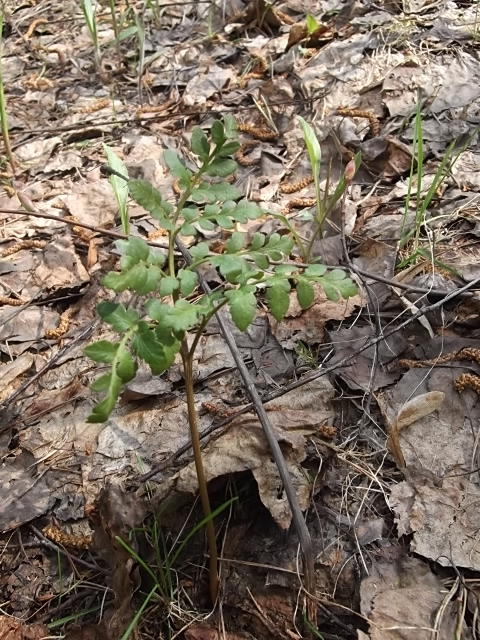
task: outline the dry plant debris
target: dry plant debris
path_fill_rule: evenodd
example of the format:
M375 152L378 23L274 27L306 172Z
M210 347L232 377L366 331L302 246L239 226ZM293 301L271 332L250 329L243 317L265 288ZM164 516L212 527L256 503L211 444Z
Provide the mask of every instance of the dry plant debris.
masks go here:
M2 75L15 171L2 154L0 209L0 377L1 595L0 638L38 638L61 631L68 640L119 639L126 630L150 585L143 566L118 541L118 535L151 567L163 566L154 550L154 521L159 548L172 550L196 524L190 496L195 493L180 365L159 378L144 367L127 387L120 406L105 426L85 423L95 398L88 386L97 373L81 351L90 337L112 339L110 332L95 325L95 306L108 295L98 283L118 261L110 239L122 236L118 203L109 181L100 172L106 143L123 161L131 177L148 179L171 201L179 195L163 159L163 149L175 149L189 163L185 141L196 123L207 129L218 113L234 113L242 139L235 185L264 208L264 218L237 226L248 233L289 233L277 217L283 214L294 232L313 243L313 256L320 262L350 270L359 283L358 297L332 303L317 289L312 306L303 312L293 295L284 321L277 322L261 307L248 333L233 333L265 402L305 512L315 547L318 633L328 638L384 640L479 637L480 557L478 547L479 452L478 443L479 306L478 285L442 306L431 306L479 277L480 85L476 51L480 30L477 3L445 2L385 3L239 0L183 3L115 2L115 26L106 2L95 4L99 60L80 3L51 1L4 2ZM205 607L203 537L195 535L169 574L171 590L146 607L135 631L139 639L185 631L185 638L300 638L306 631L297 606L302 597L295 535L285 533L291 518L279 477L229 351L215 325L211 325L196 354L196 389L210 485L220 505L233 493L238 500L217 520L223 536L222 605L212 617ZM321 192L333 192L348 161L359 151L363 161L356 179L330 216L323 235L315 236L316 188L297 114L313 123L321 148ZM164 233L139 206L129 202L130 231L162 246ZM232 231L202 230L212 252L223 252ZM337 370L288 392L302 375L344 362ZM384 337L418 310L426 312L426 320ZM435 179L452 141L457 144L441 185ZM422 157L418 151L417 101L421 101ZM203 274L212 287L221 281L219 272ZM51 630L44 626L71 615L73 620ZM419 246L403 239L419 230ZM428 208L419 216L431 188L434 192Z

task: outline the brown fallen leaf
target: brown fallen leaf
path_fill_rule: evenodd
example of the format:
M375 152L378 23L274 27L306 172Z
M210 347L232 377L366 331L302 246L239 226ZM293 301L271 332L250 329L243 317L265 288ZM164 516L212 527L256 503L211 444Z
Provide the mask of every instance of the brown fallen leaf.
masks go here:
M280 528L287 529L291 523L291 513L288 501L283 489L277 467L272 459L271 452L263 431L257 418L250 413L233 421L227 432L207 445L203 453L203 462L207 481L223 475L250 470L255 478L258 486L260 498ZM301 464L306 456L306 436L315 434L321 437L331 437L335 432L324 427L332 423L333 415L331 403L334 391L330 383L323 378L306 384L301 390L296 390L269 404L268 416L283 453L302 510L309 509L311 494L311 484ZM197 492L198 484L193 463L180 471L176 476L165 483L169 490L173 483L178 491L193 493Z
M24 624L9 616L0 616L0 640L41 640L49 635L49 630L44 624Z
M404 404L400 410L395 420L390 427L390 431L387 442L388 447L399 467L405 467L406 465L400 443L399 435L401 430L409 426L419 419L428 415L440 407L443 403L445 398L445 393L438 391L432 391L415 397Z

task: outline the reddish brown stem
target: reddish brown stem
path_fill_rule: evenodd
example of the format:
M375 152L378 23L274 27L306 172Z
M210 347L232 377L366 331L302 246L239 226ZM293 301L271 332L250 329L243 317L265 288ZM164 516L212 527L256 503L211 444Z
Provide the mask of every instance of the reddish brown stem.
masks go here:
M204 471L198 428L197 413L195 406L193 372L193 353L189 353L188 345L185 338L182 343L181 355L183 363L187 402L187 406L190 432L200 496L204 518L208 519L206 524L207 538L209 550L210 592L212 603L215 604L218 592L218 566L216 536L209 499L206 479Z

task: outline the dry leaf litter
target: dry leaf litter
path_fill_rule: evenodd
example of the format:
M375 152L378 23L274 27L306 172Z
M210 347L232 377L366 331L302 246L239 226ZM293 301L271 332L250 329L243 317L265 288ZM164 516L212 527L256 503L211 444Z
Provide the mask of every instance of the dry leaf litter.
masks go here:
M121 233L116 202L109 181L100 174L104 141L123 159L131 176L148 179L173 201L176 188L162 158L165 147L187 154L186 141L196 123L206 127L226 110L236 115L242 143L235 183L268 212L285 213L301 238L311 239L315 225L306 213L314 205L310 166L297 113L313 121L322 149L322 179L334 186L349 159L361 151L362 164L344 203L344 227L359 294L348 301L330 302L319 289L312 307L302 312L293 296L286 318L280 324L260 307L255 322L244 335L234 330L236 341L263 396L285 386L286 393L266 405L313 539L316 565L317 628L322 637L380 640L479 638L480 554L477 359L464 357L480 349L478 292L469 292L395 331L408 318L440 298L479 277L479 231L480 155L478 139L480 87L477 47L480 24L476 3L287 1L269 4L261 0L194 3L114 3L119 16L130 7L145 27L144 56L140 67L134 19L118 47L106 3L96 5L100 67L79 2L5 2L2 63L8 123L17 171L2 164L0 314L1 487L0 638L38 638L61 631L68 640L119 639L128 627L149 584L139 565L117 540L121 535L141 557L154 560L146 534L129 535L159 512L168 544L193 528L192 497L198 489L188 449L189 436L180 362L159 379L142 367L107 424L86 424L94 399L89 387L97 372L81 351L91 339L111 337L95 320L95 305L107 297L99 279L116 264L111 241ZM203 453L213 495L240 492L239 505L222 519L222 596L216 615L209 615L205 592L203 538L194 537L174 572L174 598L146 609L137 626L138 638L163 637L167 628L190 638L300 638L304 629L297 540L287 502L260 425L252 412L234 416L248 401L230 353L214 322L197 350L195 368L201 432L210 432ZM418 260L398 269L407 254L398 239L415 227L415 201L426 197L450 142L456 140L455 161L427 211ZM314 255L326 265L340 265L343 253L340 210L333 210L324 236L314 241ZM130 209L132 233L163 243L153 220L132 202ZM418 98L422 99L423 167L409 179ZM337 369L290 392L287 386L307 372L340 363ZM272 234L280 225L267 212L262 220L239 230ZM90 611L60 626L44 627L78 611ZM220 248L226 238L204 231L205 239ZM137 478L157 469L147 485ZM269 107L270 124L256 105ZM229 426L213 429L229 416ZM307 12L317 23L308 29Z

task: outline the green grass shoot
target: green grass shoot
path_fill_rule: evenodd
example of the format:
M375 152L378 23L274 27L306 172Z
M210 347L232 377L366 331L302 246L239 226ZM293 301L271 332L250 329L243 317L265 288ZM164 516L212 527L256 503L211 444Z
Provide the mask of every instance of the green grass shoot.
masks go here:
M322 195L320 187L320 173L322 153L320 144L312 126L300 116L297 116L302 127L304 139L309 157L315 188L315 194L317 215L316 216L317 227L309 242L303 256L307 263L310 261L312 249L315 241L318 236L322 234L322 228L325 221L345 192L352 180L361 163L361 156L358 152L353 159L354 171L349 170L349 176L344 172L335 189L331 196L329 192L330 180L330 167L328 171L324 193Z
M143 103L142 90L143 75L145 68L145 29L143 21L143 13L141 18L136 11L135 14L135 23L137 28L138 50L138 66L137 70L138 76L138 85L139 101L141 105Z
M400 248L406 247L411 240L411 249L409 256L398 265L399 269L405 267L421 255L425 257L425 252L421 247L422 233L426 227L428 209L458 158L468 145L471 139L454 155L456 140L450 143L436 171L433 179L426 193L422 196L422 186L424 182L424 145L422 111L422 102L420 94L417 101L414 130L412 154L402 226L401 231ZM411 209L413 199L415 203L414 207L415 215L413 228L406 231L407 217ZM430 261L435 262L433 252L430 250Z
M109 179L113 189L119 210L122 228L124 234L129 236L129 217L127 199L128 201L128 183L124 180L113 174L109 178ZM122 160L118 157L112 149L105 144L103 145L107 158L109 167L126 177L129 175L126 167Z
M109 6L111 15L113 31L114 31L115 43L118 58L120 64L122 58L121 54L120 45L120 22L117 18L117 15L115 5L115 0L109 0Z
M322 152L320 144L313 128L309 123L304 120L301 116L297 116L300 122L303 131L303 135L309 157L315 188L315 194L317 205L317 222L320 228L322 226L326 216L324 211L320 188L320 172Z
M316 627L312 624L308 618L304 614L304 622L307 628L315 638L317 638L320 640L325 640L324 636L320 633Z
M95 64L98 71L100 70L101 64L100 48L97 29L96 16L91 0L82 0L81 5L82 12L84 16L87 28L91 37L94 47Z
M147 606L151 599L154 595L157 590L157 585L155 585L150 591L145 598L136 614L130 623L127 629L121 637L121 640L127 640L131 637L135 630L137 625L143 614Z
M101 609L100 605L94 607L82 610L55 620L47 624L48 629L52 631L58 628L64 627L67 623L68 624L72 622L77 622L83 617L91 613L95 613Z
M147 527L131 531L133 535L135 531L140 531L146 535L152 546L156 562L155 566L144 559L125 541L121 537L116 538L123 547L151 578L154 584L121 640L128 640L148 603L155 593L159 595L165 606L167 606L174 601L175 593L174 567L186 546L195 534L237 500L236 496L225 502L212 512L210 516L204 518L195 525L191 529L178 545L169 550L163 532L160 522L162 514L157 514L151 527Z

